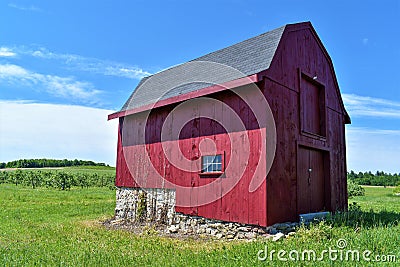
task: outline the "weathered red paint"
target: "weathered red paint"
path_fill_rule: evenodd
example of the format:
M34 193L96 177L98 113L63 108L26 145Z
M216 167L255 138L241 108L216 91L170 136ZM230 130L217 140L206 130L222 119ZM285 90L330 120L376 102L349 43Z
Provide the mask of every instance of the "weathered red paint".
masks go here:
M230 221L266 226L278 222L298 220L298 213L326 210L332 211L347 209L346 162L344 124L351 123L342 102L332 63L330 58L310 23L287 25L270 68L249 78L256 83L269 104L275 120L277 133L276 155L270 172L266 174L261 186L253 192L249 192L249 185L255 169L259 164L266 165L265 160L259 161L261 144L267 141L261 138L267 129L260 128L251 110L243 100L229 90L216 86L162 101L156 104L146 119L145 110L152 107L146 106L133 110L111 114L108 119L119 118L119 125L116 187L167 187L174 188L173 184L193 188L191 192L182 195L177 191L177 212ZM219 123L203 117L201 104L188 107L174 114L178 122L185 113L191 114L192 119L181 129L179 135L162 141L161 136L161 127L167 127L172 132L175 125L165 125L166 118L178 104L190 99L205 95L210 98L220 100L232 109L238 115L245 125L245 131L228 133ZM217 151L223 151L226 164L231 161L234 163L225 178L217 178L192 171L198 169L201 144L205 151L213 151L213 146L206 139L212 139ZM228 125L231 119L226 110L211 103L206 109ZM245 162L243 148L239 146L245 135L249 141L249 161ZM222 196L224 188L239 175L243 167L244 171L237 184L229 192ZM245 79L231 83L228 88L243 87L238 90L246 90ZM222 197L206 205L197 205L210 195ZM208 184L213 185L207 194L194 189ZM178 162L188 162L185 170L174 165L171 159ZM191 206L187 207L179 206L180 199L190 199ZM146 125L146 131L140 131L138 125ZM149 155L150 163L143 160L144 155ZM172 183L167 185L160 176ZM126 135L122 139L122 131Z

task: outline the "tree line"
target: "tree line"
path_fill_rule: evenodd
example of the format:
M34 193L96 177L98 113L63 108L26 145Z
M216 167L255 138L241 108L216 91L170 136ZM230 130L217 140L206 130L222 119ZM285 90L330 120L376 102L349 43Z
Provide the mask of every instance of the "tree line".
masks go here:
M9 168L32 168L55 167L61 167L82 166L109 166L104 163L96 163L92 161L73 159L75 160L61 159L63 160L51 159L20 159L18 160L12 161L5 163L0 163L0 169Z
M349 180L359 185L385 186L396 186L400 185L400 174L389 174L382 171L378 171L375 173L370 172L372 171L362 173L364 172L355 173L354 171L350 171L347 175L348 180Z
M0 171L0 184L5 183L19 185L30 186L34 188L40 187L55 188L62 190L67 190L73 187L80 187L84 188L93 187L107 187L114 190L115 174L112 173L99 174L95 172L91 173L71 173L64 171L44 171L40 170L36 171L23 171L19 169L15 171Z

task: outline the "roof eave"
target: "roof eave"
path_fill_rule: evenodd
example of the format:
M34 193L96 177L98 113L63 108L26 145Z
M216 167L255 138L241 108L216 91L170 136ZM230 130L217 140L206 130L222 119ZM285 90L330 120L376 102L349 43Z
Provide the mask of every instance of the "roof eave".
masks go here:
M345 124L351 124L351 122L352 124L351 119L347 111L345 109Z
M259 81L259 74L253 74L248 76L237 79L220 84L218 84L203 88L199 90L180 95L157 101L158 102L145 105L135 108L127 110L119 111L108 115L108 120L119 118L146 111L176 103L199 97L200 97L229 89L231 89L249 84L254 83Z

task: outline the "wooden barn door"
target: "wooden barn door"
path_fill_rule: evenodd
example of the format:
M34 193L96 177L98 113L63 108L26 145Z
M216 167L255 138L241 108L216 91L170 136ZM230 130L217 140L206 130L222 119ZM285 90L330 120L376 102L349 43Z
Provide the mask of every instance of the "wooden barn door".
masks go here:
M299 146L298 151L298 165L297 188L298 213L301 214L306 213L323 211L326 209L325 204L325 181L328 179L325 179L324 154L327 152L310 148Z

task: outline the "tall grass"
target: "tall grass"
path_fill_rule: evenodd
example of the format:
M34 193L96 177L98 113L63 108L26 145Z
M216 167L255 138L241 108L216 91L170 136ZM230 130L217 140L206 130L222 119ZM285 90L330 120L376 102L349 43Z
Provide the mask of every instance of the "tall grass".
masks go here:
M357 203L348 213L335 215L330 220L299 228L295 236L276 242L259 240L255 242L233 241L234 242L186 239L175 239L157 236L152 230L139 235L120 230L107 230L99 222L113 216L115 204L115 192L104 188L73 188L69 191L62 191L54 189L33 189L26 187L2 184L0 190L0 266L355 266L375 266L375 262L333 261L328 258L319 261L280 261L276 254L279 250L290 251L314 250L318 253L325 249L336 248L338 240L344 239L347 243L346 248L372 251L373 255L397 254L400 263L400 227L398 223L400 212L398 197L393 196L392 189L376 188L372 189L366 188L366 196L353 198ZM276 250L273 260L258 261L257 255L259 251L263 252ZM384 201L385 210L376 200ZM381 266L397 266L393 263L386 263Z

